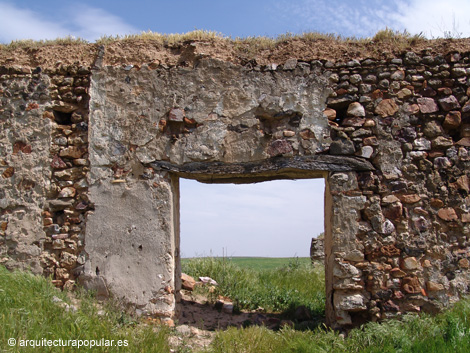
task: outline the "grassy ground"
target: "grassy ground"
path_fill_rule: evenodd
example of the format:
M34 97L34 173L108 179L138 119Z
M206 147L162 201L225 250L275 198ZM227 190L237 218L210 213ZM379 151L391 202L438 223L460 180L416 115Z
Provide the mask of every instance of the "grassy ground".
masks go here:
M0 266L0 352L170 352L168 338L175 333L167 328L147 325L124 314L113 305L108 305L102 308L88 295L81 294L81 308L76 312L66 311L60 303L53 302L54 296L68 302L67 296L55 289L47 279L20 272L10 273ZM407 315L400 321L396 320L380 323L370 323L360 328L350 331L346 339L336 332L319 327L311 331L298 331L288 328L275 332L262 327L251 327L243 329L232 328L226 331L217 332L215 339L205 353L285 353L289 352L304 353L326 352L331 353L389 353L393 352L412 353L461 353L470 352L470 300L463 300L452 309L434 317L426 315ZM39 339L87 339L128 340L128 347L80 347L25 348L16 346L10 347L8 343L9 338L30 340ZM173 351L179 353L190 352L182 345Z
M278 268L287 266L291 263L299 263L303 265L310 264L311 261L309 257L278 258L258 257L228 257L223 259L224 261L228 261L234 264L239 267L246 269L261 270L273 270ZM195 258L186 258L182 260L183 267Z
M183 272L195 277L202 276L208 276L217 281L219 285L215 289L214 295L229 296L234 302L235 308L252 310L262 308L269 312L279 313L286 318L292 318L294 312L297 307L302 305L308 308L317 321L321 321L324 314L325 293L324 271L323 266L313 268L310 261L296 259L269 259L261 258L241 259L243 267L237 265L238 259L212 258L194 258L183 263ZM264 269L262 268L275 266L276 262L278 266L274 269Z
M49 280L22 272L8 272L4 267L0 265L0 352L152 352L169 352L169 347L167 342L168 328L155 329L155 327L136 322L109 303L103 308L97 305L91 296L86 294L81 295L81 308L76 312L65 310L64 303L69 302L65 293L58 291ZM75 346L61 347L20 347L20 340L43 340L77 340ZM114 347L76 347L82 339L81 345L86 343L82 340L102 340L108 340L108 345L112 339ZM9 339L16 340L17 345L9 346ZM58 298L64 302L57 302ZM119 342L122 346L118 347Z

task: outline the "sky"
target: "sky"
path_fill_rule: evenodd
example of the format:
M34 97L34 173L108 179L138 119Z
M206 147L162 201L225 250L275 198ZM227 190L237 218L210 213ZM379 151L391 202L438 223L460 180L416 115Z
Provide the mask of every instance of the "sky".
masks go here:
M163 0L82 0L78 1L66 0L0 0L0 42L5 44L15 40L29 39L42 40L70 36L93 42L103 36L135 34L145 31L164 33L183 33L197 29L214 31L229 37L276 36L286 33L320 32L359 38L372 37L377 31L387 28L402 32L406 30L411 34L420 34L428 38L451 37L470 37L470 0L286 0L177 0L173 1ZM184 257L207 255L292 257L309 255L310 239L323 231L323 179L292 181L281 181L242 185L208 185L181 179L181 252Z
M53 39L69 35L93 41L104 35L121 35L138 33L149 30L162 33L181 33L199 29L212 30L232 37L263 36L276 36L287 32L298 33L313 31L336 34L348 37L368 37L386 27L401 31L406 30L413 34L421 33L430 38L442 37L448 34L465 37L470 36L470 0L390 0L386 1L378 0L225 0L136 0L130 1L112 0L40 0L0 0L0 43L7 43L13 40L24 39Z

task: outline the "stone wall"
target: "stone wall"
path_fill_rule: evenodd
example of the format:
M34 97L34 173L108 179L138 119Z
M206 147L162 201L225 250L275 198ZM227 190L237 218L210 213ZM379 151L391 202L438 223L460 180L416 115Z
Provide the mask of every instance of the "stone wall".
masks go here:
M349 58L346 62L319 60L299 61L293 58L279 64L259 65L253 60L241 65L203 56L171 65L153 62L136 65L103 65L104 48L99 48L94 68L74 65L46 70L0 66L1 172L1 261L9 267L26 267L53 277L56 286L72 288L77 279L86 287L96 289L100 297L112 294L141 313L169 319L177 314L179 295L179 177L190 178L209 183L244 183L278 179L325 177L325 246L327 323L336 327L398 316L405 312L436 312L467 294L470 278L468 254L469 212L470 82L470 54L453 52L443 56L430 51L408 52L389 60Z
M332 215L333 245L331 250L335 256L334 277L334 304L337 316L346 310L349 314L337 318L339 323L350 323L350 316L360 316L364 309L368 319L389 318L404 312L436 311L458 299L461 294L468 293L469 274L468 269L469 201L469 159L468 155L470 118L469 87L469 54L450 53L446 56L434 56L424 51L421 55L411 52L387 62L370 60L325 64L333 91L328 99L325 113L331 122L333 142L330 147L330 153L355 154L370 160L377 170L352 174L336 174L330 176L330 185L343 185L338 192L332 187L333 205L342 205L350 208L352 215L346 220ZM335 229L340 233L348 232L348 243L345 236L337 236ZM358 291L353 297L350 293L353 287Z
M88 171L88 91L90 71L84 67L59 65L55 69L44 71L39 67L35 69L14 67L0 67L0 91L1 95L0 116L1 131L0 136L2 178L1 199L1 231L0 246L1 262L11 269L17 267L30 269L35 273L41 273L51 278L56 286L73 288L77 274L76 270L86 262L83 250L86 212L93 206L89 203L87 175Z

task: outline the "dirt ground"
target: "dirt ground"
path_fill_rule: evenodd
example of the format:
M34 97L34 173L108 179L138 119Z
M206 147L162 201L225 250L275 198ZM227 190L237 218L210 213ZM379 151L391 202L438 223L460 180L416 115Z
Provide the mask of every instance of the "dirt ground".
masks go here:
M217 309L215 305L209 302L208 298L202 295L193 292L181 290L182 297L180 305L181 309L181 314L174 329L175 334L171 335L170 340L170 344L175 350L182 347L197 351L206 347L212 342L217 330L224 330L230 327L236 327L238 328L253 325L263 325L272 329L277 329L280 325L289 323L286 321L282 321L273 314L266 314L257 311L247 312L247 311L234 314L223 310L222 308Z
M206 40L195 40L172 44L167 44L157 41L139 39L110 42L104 46L103 65L130 65L139 66L143 64L171 66L178 65L189 66L201 58L210 57L236 64L245 64L249 62L256 65L281 64L290 58L296 58L303 61L322 60L336 61L348 61L352 59L383 59L398 57L411 50L417 52L425 50L431 55L444 54L454 51L464 53L470 51L470 38L460 39L437 39L431 40L421 39L411 44L407 42L396 43L392 41L376 42L372 40L336 40L332 38L307 38L296 37L283 41L279 41L275 44L268 45L262 42L246 41L236 41L220 38L214 38ZM0 46L0 65L7 66L41 67L52 70L62 65L78 64L89 68L93 66L99 50L99 44L74 43L70 44L21 47L15 49L5 46Z

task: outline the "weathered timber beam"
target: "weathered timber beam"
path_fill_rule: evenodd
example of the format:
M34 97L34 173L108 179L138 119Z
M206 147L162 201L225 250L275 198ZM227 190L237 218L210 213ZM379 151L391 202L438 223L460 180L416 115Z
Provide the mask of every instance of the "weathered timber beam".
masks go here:
M212 162L195 162L178 165L165 161L155 161L150 163L150 166L157 171L168 171L174 173L183 178L194 179L207 183L248 183L279 179L293 179L314 178L323 177L326 172L368 171L375 169L370 162L361 158L342 156L320 155L313 156L277 157L254 162L234 163Z

